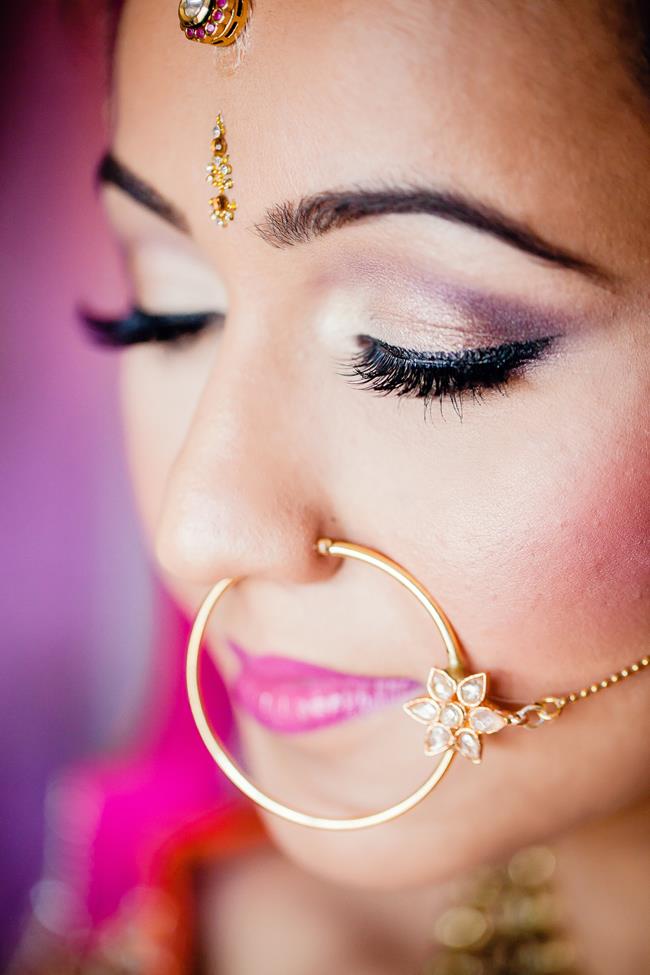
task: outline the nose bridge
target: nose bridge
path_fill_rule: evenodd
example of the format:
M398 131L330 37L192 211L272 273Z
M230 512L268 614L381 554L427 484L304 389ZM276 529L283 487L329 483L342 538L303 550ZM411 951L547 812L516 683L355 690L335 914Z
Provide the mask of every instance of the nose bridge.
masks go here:
M213 366L206 381L183 442L168 475L156 536L156 554L163 567L174 576L207 584L219 577L247 575L295 581L312 581L327 574L326 560L315 549L316 538L326 530L322 520L323 506L306 452L311 448L301 426L300 391L290 365L284 369L282 357L276 354L268 337L253 337L231 319L219 340Z

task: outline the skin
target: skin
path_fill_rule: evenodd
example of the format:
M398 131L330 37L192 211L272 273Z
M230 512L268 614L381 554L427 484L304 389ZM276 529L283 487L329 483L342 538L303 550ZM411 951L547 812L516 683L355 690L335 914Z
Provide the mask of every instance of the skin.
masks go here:
M226 322L185 345L131 347L120 358L124 422L137 502L152 553L173 594L192 618L210 585L223 576L250 577L226 596L208 629L211 649L227 677L231 666L222 647L228 634L258 653L273 652L352 672L425 677L431 663L447 662L432 625L402 588L372 569L316 553L313 543L321 535L368 544L405 565L440 601L462 640L470 671L487 670L496 698L521 703L589 685L646 654L650 600L648 423L650 419L650 186L648 109L610 26L590 1L570 4L434 0L430 4L264 1L254 13L249 49L236 70L228 53L181 41L174 16L160 16L158 0L127 0L115 59L113 151L181 210L192 233L187 237L110 186L103 191L108 213L125 250L138 304L154 312L223 310ZM450 879L530 843L573 836L587 821L604 823L597 844L567 842L570 849L617 848L629 810L647 803L648 674L575 705L535 733L510 728L486 740L480 767L458 758L439 789L407 816L375 830L344 836L304 830L269 816L266 824L283 859L328 884L363 887L371 898L396 889L396 917L414 911L405 889L425 889L430 907ZM249 771L264 788L309 811L334 815L384 806L410 792L432 766L421 754L422 728L395 709L313 734L283 739L240 719ZM388 177L465 193L522 220L539 235L604 269L602 280L555 266L475 230L427 215L391 215L368 219L290 248L273 248L254 231L269 206L351 184L375 185ZM561 335L551 354L500 392L462 400L462 419L448 401L426 413L417 399L378 396L341 377L339 362L355 354L358 333L426 351L470 348L549 332ZM204 171L216 111L226 124L238 212L226 231L209 222ZM522 314L492 319L466 311L448 295L467 290L518 308ZM637 829L639 853L648 836Z

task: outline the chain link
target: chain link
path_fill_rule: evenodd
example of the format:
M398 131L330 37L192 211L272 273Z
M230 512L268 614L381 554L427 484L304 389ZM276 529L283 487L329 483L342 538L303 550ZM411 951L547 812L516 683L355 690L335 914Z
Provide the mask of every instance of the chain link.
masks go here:
M510 714L508 718L510 724L515 725L519 725L530 728L534 728L547 721L553 720L558 717L566 703L565 698L547 697L538 702L526 705L517 711Z
M646 667L650 664L650 657L645 656L638 661L612 674L599 682L587 686L577 691L571 692L565 696L565 703L572 703L586 698L598 692L631 676Z
M546 697L536 702L526 705L515 712L511 712L507 717L508 723L512 725L534 728L558 717L566 705L582 700L627 678L647 667L650 663L650 657L646 656L597 683L589 685L560 697Z

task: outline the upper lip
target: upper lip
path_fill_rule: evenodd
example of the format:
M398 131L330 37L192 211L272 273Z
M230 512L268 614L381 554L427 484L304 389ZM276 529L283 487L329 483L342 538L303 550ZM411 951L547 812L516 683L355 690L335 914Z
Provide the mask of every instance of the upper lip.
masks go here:
M277 731L290 732L311 730L348 719L379 708L411 695L422 687L420 683L408 677L354 674L273 654L253 655L233 639L227 639L227 644L240 664L240 670L232 685L233 696L237 702L260 723Z
M405 675L356 673L335 668L293 657L284 656L273 652L260 654L251 651L234 638L226 638L225 642L236 658L241 667L252 673L261 679L266 678L270 681L285 679L295 682L302 681L307 682L317 677L339 677L343 679L386 680L397 680L417 682Z

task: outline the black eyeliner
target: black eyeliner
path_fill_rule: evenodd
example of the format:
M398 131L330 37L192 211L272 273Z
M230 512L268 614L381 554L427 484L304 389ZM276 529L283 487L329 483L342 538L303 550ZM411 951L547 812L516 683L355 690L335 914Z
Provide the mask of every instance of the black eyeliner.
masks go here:
M392 345L368 335L358 335L357 339L363 347L346 365L352 369L344 374L361 386L368 387L383 395L411 396L427 400L448 396L453 399L465 392L476 394L489 389L502 389L512 376L543 356L558 336L546 336L533 339L507 342L500 345L454 351L424 352Z

